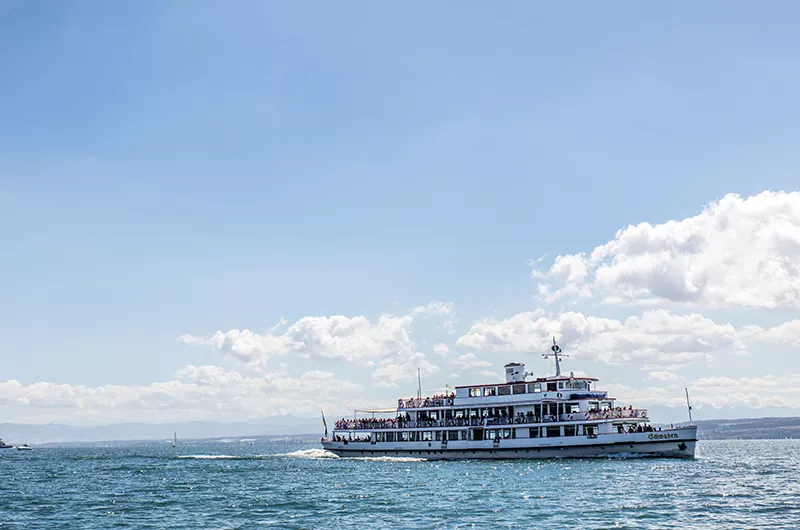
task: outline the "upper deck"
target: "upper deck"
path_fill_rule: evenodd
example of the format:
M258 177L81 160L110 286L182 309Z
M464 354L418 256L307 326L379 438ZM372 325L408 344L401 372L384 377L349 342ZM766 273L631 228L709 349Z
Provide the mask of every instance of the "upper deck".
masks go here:
M398 399L398 409L418 409L536 403L548 400L571 400L604 399L614 400L616 398L608 398L607 392L594 389L594 385L599 379L589 377L560 375L526 380L525 375L514 374L506 379L513 379L503 383L456 386L455 392L446 395L418 398ZM525 367L520 363L509 363L506 367L515 367Z

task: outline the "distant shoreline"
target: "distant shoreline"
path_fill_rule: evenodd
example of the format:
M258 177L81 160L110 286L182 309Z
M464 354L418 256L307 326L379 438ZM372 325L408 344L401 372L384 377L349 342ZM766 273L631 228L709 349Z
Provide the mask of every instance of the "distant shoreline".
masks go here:
M41 447L95 446L100 445L109 446L151 444L161 442L170 443L174 432L178 433L179 444L192 442L247 443L240 440L250 440L273 443L282 441L303 442L316 442L322 435L322 428L298 421L298 425L260 424L199 422L179 424L122 424L88 427L80 427L54 424L42 425L16 424L0 424L0 437L12 445L28 443ZM777 439L800 439L800 417L769 417L723 420L698 420L698 439L703 440L722 440L743 439L754 440ZM686 425L685 421L675 425ZM653 423L657 426L666 424Z
M226 437L192 438L178 441L178 447L206 443L214 443L222 445L239 446L246 446L255 443L311 443L318 442L321 435L317 434L306 434L302 435L262 435ZM166 447L170 447L172 440L158 439L113 440L107 440L71 442L48 442L37 444L37 447L46 448L108 447L125 447L148 446L162 444Z

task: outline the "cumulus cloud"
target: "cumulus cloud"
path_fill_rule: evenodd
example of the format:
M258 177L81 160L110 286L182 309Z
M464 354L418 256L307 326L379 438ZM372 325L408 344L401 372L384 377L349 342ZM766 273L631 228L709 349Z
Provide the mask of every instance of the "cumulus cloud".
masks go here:
M539 293L548 302L570 295L598 298L606 302L631 304L665 302L707 306L800 309L800 192L765 192L746 198L731 194L710 204L697 216L655 225L644 223L619 230L612 240L585 253L558 256L548 269L541 269L537 261L531 274L540 280Z
M450 351L449 347L446 344L442 343L439 343L435 344L433 349L436 354L443 357L448 355Z
M668 371L649 371L648 374L648 379L658 381L674 381L679 379L678 375L672 372Z
M415 316L420 314L441 315L449 315L453 314L453 306L452 302L432 301L427 304L427 305L415 307L411 312L411 316Z
M257 364L270 356L288 353L292 350L293 344L290 337L283 335L276 336L271 333L260 335L249 330L232 329L226 332L216 331L210 338L203 338L185 334L177 338L181 342L192 345L208 345L219 351L225 352L246 363Z
M439 367L429 362L424 354L419 352L403 357L394 357L383 360L373 372L373 383L375 387L395 388L399 386L398 382L411 380L417 378L418 368L421 376L426 377L434 374L440 371Z
M395 364L403 364L410 358L417 355L416 346L411 335L414 320L423 315L442 317L453 314L452 303L435 301L426 305L415 307L406 315L382 315L374 323L363 316L348 317L339 315L331 316L305 317L288 326L283 332L277 333L277 326L264 333L235 329L224 332L219 330L209 337L199 337L185 333L177 339L186 344L210 346L216 350L230 355L256 369L265 370L270 357L290 355L309 358L335 359L365 365L372 365L378 360L392 357Z
M739 329L728 323L718 323L700 314L678 314L659 308L620 320L594 317L575 312L569 312L554 316L546 316L541 312L520 313L504 320L485 320L475 323L457 342L458 346L481 352L547 352L554 335L565 351L576 356L611 363L638 361L651 365L670 367L714 360L714 354L727 353L742 355L747 354L749 344L753 339L790 342L796 338L794 331L800 328L800 320L766 329L750 325Z
M747 378L711 377L700 378L687 383L692 393L691 399L694 406L709 406L716 409L731 407L758 409L770 407L787 408L800 408L800 374L775 375L769 374L763 376ZM624 396L626 401L644 406L661 405L680 407L685 407L685 397L683 391L684 384L673 384L643 388L638 388L617 384L605 385L612 395Z
M363 386L337 378L332 372L317 370L309 371L297 376L274 372L252 377L217 366L199 366L189 365L178 371L173 380L138 386L106 385L94 387L43 382L25 385L16 380L0 381L0 406L22 406L37 410L46 416L48 410L57 417L68 415L74 420L115 421L151 420L155 412L162 421L208 418L223 413L228 417L248 418L290 414L295 415L316 414L320 407L341 411L347 409L346 403L363 393Z
M756 326L751 326L752 334L756 339L765 341L773 344L786 345L796 348L800 348L800 320L793 320L768 329L764 330Z
M480 370L493 367L492 363L485 361L478 360L474 353L467 353L456 358L452 363L459 365L464 369L473 370Z

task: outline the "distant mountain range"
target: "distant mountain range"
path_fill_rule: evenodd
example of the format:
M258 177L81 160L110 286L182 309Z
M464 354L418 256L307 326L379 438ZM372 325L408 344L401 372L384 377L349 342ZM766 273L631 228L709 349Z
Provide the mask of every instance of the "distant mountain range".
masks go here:
M196 421L192 422L150 424L142 423L126 423L92 426L72 426L60 424L26 424L10 423L0 424L0 437L10 444L78 443L104 441L171 440L175 432L180 439L204 439L230 437L253 437L317 433L320 437L324 431L320 420L315 421L310 418L297 418L289 416L281 416L250 422L239 422L231 423Z
M787 438L800 439L800 417L770 417L768 418L751 418L727 420L703 420L694 422L698 425L698 438L707 440L734 439L783 439Z
M26 443L34 444L75 443L126 441L170 440L176 431L180 439L253 438L288 436L302 436L308 439L314 439L322 434L323 428L319 419L278 416L251 422L224 423L216 422L188 422L155 424L127 423L93 426L71 426L60 424L47 424L43 425L0 423L0 437L11 445ZM736 439L771 439L800 438L800 417L772 417L718 420L701 420L694 422L699 426L698 437L703 440Z

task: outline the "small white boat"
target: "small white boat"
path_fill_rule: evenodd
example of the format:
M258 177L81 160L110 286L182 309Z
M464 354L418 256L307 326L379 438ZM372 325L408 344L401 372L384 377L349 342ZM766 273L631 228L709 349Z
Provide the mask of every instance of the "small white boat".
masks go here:
M32 449L32 447L28 444L22 444L24 445L17 446L16 449L20 451L31 451Z
M13 445L9 445L5 443L5 442L1 437L0 440L0 449L9 449L14 447Z

